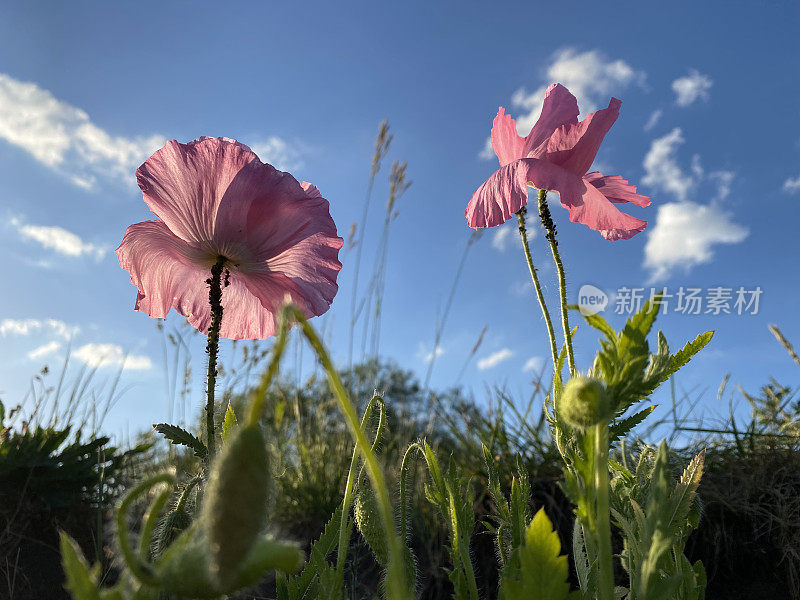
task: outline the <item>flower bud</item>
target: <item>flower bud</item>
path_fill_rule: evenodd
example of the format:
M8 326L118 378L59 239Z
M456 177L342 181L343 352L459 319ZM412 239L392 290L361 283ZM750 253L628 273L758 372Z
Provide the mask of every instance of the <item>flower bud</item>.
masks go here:
M388 561L388 545L375 494L367 481L360 488L354 504L354 511L355 521L360 532L368 544L379 564L385 566Z
M566 383L558 407L559 416L569 425L575 428L583 430L610 419L612 415L611 400L602 382L597 378L582 376L575 376Z
M238 567L248 554L265 525L270 482L269 461L266 445L260 427L256 425L249 425L235 430L212 465L205 498L203 503L201 521L208 535L210 566L220 585L224 588L235 579Z

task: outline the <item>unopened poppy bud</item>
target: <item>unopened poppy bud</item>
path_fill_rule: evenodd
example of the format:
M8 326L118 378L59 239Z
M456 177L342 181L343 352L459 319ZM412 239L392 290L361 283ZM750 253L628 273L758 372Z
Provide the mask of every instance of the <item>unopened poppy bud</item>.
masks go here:
M576 376L569 380L565 386L559 404L559 414L570 426L580 429L586 429L599 423L610 419L612 415L611 401L603 383L596 378L581 376Z
M236 429L213 464L203 505L201 519L208 536L210 564L211 570L223 588L235 580L238 567L248 554L265 524L270 481L268 453L261 429L257 424Z
M354 504L354 511L355 521L360 532L368 544L379 564L385 566L388 561L388 547L383 524L380 515L375 495L371 487L367 483L360 488Z

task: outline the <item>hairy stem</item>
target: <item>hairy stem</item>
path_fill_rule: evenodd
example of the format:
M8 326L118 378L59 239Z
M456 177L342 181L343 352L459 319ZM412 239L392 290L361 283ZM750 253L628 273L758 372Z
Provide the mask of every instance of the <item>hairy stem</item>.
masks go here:
M211 268L211 277L205 281L210 285L209 294L209 302L211 309L211 324L208 332L206 349L208 356L207 385L207 398L205 410L208 459L210 463L215 451L215 425L214 420L215 398L215 390L217 370L217 359L219 348L219 336L223 312L222 301L222 274L225 262L225 257L219 257L217 261Z
M612 557L609 498L608 448L608 422L602 421L595 426L595 453L594 483L596 498L596 516L595 520L599 574L598 579L598 600L614 600L614 577Z
M564 333L570 375L575 376L575 363L567 310L566 285L566 279L563 265L558 249L558 244L556 238L556 228L551 216L549 208L546 199L547 190L541 189L538 194L538 207L541 221L545 231L545 236L549 243L556 267L558 276L560 299L560 305L562 321L562 326Z
M346 560L350 530L350 513L355 494L358 467L360 455L359 447L355 445L353 452L346 482L345 490L342 505L342 513L340 521L340 526L336 566L338 574L341 576L344 570L344 565ZM361 428L363 431L371 417L374 405L379 396L373 396L366 408L361 421Z
M546 325L549 337L552 361L553 362L554 376L558 368L558 354L555 341L555 336L551 318L544 297L535 267L533 263L526 232L525 216L527 212L525 206L516 213L518 218L518 227L520 234L524 252L539 304L541 308Z

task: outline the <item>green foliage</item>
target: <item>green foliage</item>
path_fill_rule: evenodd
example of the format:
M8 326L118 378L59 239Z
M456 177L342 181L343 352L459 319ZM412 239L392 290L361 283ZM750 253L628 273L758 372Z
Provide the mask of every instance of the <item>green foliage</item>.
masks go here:
M620 416L633 404L648 397L661 384L688 362L693 356L709 343L713 335L713 331L705 332L687 344L673 356L662 333L658 332L658 348L656 353L651 353L647 339L656 319L660 306L661 298L658 294L654 299L645 303L639 312L628 319L623 329L617 334L600 314L585 317L589 325L602 332L604 336L600 341L601 348L594 362L593 373L603 379L614 401L616 415Z
M691 565L682 553L689 534L698 525L699 517L695 504L697 491L703 470L705 456L702 451L689 464L678 481L673 484L668 465L669 457L666 444L662 442L657 451L646 449L637 462L636 469L633 473L618 463L614 463L615 476L612 512L624 535L623 563L631 579L630 600L648 600L652 599L702 600L705 576L700 564Z
M433 450L427 442L422 443L423 456L427 464L431 481L425 487L425 496L430 503L437 507L449 530L449 544L448 549L453 566L448 574L454 589L453 600L478 600L478 593L474 570L470 553L470 541L475 525L472 495L469 479L464 477L452 458L446 472L442 471Z
M90 570L81 551L76 542L63 532L60 535L60 547L66 580L65 587L72 595L75 600L100 600L100 595L96 588L99 568Z
M186 446L191 449L198 458L204 459L207 455L208 451L204 443L193 434L178 426L164 423L154 424L153 428L173 444Z
M235 412L231 403L229 401L222 425L222 437L223 443L227 442L231 433L238 423Z
M524 544L517 549L519 568L512 576L504 572L499 594L500 600L566 600L570 598L577 598L577 594L571 593L568 579L568 569L567 556L561 554L561 544L557 534L553 529L552 524L542 508L536 514L525 532Z

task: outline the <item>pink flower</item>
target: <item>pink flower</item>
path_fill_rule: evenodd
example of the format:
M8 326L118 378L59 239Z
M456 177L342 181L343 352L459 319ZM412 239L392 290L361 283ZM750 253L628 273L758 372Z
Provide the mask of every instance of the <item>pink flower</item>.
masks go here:
M650 204L650 198L636 193L636 187L619 176L605 176L597 172L587 173L606 134L618 117L621 102L613 97L607 108L590 114L582 121L578 122L579 109L575 98L562 84L551 84L546 92L541 115L526 138L518 136L515 121L500 108L494 120L491 135L492 146L501 166L473 195L465 211L469 226L476 229L500 225L527 204L529 182L536 188L559 192L561 204L569 211L570 221L582 223L599 232L608 240L628 239L646 228L647 222L617 210L615 204L630 203L644 207Z
M135 309L163 319L172 307L201 332L207 332L211 322L208 280L212 266L223 256L228 283L222 294L223 315L220 336L232 339L263 339L276 333L276 314L287 297L309 317L325 314L337 292L337 276L342 266L337 256L343 242L330 215L328 203L315 187L261 162L248 147L231 139L203 137L185 145L172 140L148 159L135 173L145 201L159 219L130 225L117 251L121 266L131 273L131 282L139 288Z

